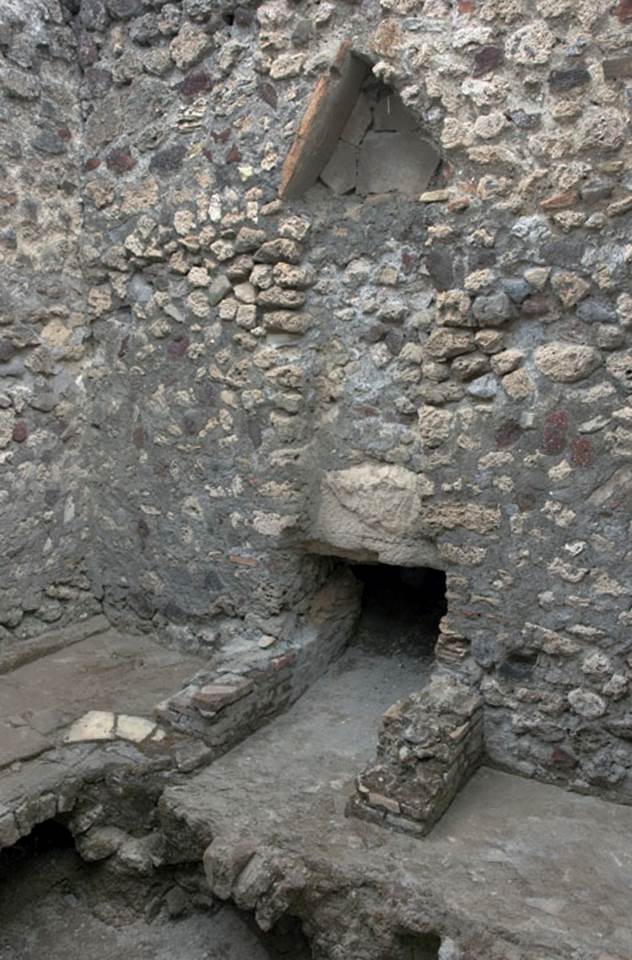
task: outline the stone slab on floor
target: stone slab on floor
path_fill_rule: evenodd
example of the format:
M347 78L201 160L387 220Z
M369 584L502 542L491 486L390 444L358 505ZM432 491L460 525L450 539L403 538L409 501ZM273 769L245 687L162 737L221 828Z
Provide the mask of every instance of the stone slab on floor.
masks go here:
M68 726L88 711L108 711L149 718L156 703L179 686L204 663L204 659L163 647L145 635L124 635L112 628L48 653L0 676L0 769L14 762L32 757L54 746Z
M200 840L249 842L259 849L273 847L334 874L368 878L413 897L421 912L437 911L436 926L440 933L448 923L451 935L479 929L490 931L500 943L517 945L511 955L532 960L623 960L632 956L630 897L632 886L632 810L484 768L477 773L428 839L414 839L344 817L344 807L351 788L351 777L372 754L378 714L396 698L388 693L386 658L369 658L351 650L291 710L183 785L168 788L163 798L163 811L186 823Z

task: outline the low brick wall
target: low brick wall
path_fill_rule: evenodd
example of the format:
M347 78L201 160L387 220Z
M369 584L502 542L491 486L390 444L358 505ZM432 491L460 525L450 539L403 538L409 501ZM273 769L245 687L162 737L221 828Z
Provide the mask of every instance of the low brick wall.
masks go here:
M348 803L347 814L417 835L427 834L441 817L465 782L479 765L483 749L481 700L472 690L449 675L437 675L425 689L393 705L385 714L379 736L377 761L356 778L357 792Z

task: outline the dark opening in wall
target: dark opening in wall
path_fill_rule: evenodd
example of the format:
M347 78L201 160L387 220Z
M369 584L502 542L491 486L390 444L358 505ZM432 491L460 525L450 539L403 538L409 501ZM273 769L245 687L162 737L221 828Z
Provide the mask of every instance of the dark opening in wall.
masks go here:
M60 823L54 820L48 820L35 826L30 834L20 839L12 846L0 850L0 883L11 879L22 864L26 863L37 857L56 851L74 850L75 845L72 835L68 829Z
M400 653L423 659L432 660L439 629L439 621L447 610L445 573L431 568L401 567L382 564L354 564L350 566L354 575L363 584L362 611L356 638L358 644L371 646L374 652L391 654Z
M441 943L441 938L436 934L431 933L427 934L404 934L399 937L402 960L438 960Z

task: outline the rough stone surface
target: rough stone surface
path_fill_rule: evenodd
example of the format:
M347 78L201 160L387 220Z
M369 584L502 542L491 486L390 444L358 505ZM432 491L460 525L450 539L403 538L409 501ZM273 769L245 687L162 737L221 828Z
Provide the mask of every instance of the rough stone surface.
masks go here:
M16 655L49 630L103 611L113 622L160 635L162 643L231 660L236 650L266 656L261 698L248 716L245 698L224 706L247 725L283 702L301 659L283 661L297 625L327 622L321 605L337 596L336 616L348 625L358 598L337 585L345 558L445 568L448 610L441 626L436 665L481 696L486 760L513 773L631 803L629 535L632 479L629 95L624 34L632 17L628 0L609 4L480 0L301 5L267 2L224 12L203 0L170 3L9 1L0 13L0 123L3 127L0 248L0 433L2 560L0 564L0 655ZM362 167L367 189L336 196L317 179L343 133L367 160ZM26 756L47 748L48 732L16 727ZM593 652L609 656L609 675L581 669ZM188 700L174 716L208 722ZM322 661L339 649L325 627ZM118 738L97 749L143 747Z

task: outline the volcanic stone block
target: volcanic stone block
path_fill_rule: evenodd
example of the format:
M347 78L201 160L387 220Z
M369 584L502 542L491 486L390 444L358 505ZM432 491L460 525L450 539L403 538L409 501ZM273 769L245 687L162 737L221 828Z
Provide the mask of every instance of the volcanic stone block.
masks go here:
M357 148L341 139L337 145L331 158L321 173L321 179L335 194L342 195L350 192L355 188L357 172Z
M416 197L424 191L430 182L440 160L439 152L433 144L414 133L371 132L366 136L360 148L357 187L357 192L364 195L391 192L395 191L411 197Z

